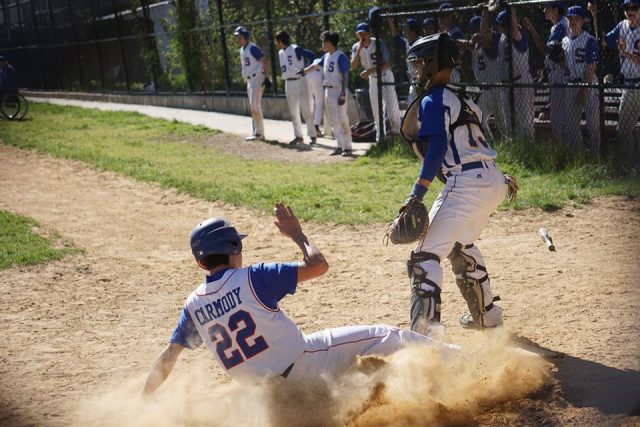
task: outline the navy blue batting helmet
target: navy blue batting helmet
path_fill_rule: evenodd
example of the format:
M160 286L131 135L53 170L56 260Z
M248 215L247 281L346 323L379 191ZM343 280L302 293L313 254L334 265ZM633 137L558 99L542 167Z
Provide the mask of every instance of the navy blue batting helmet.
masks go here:
M192 232L190 241L192 252L198 262L209 255L219 254L236 255L242 251L242 244L241 240L247 236L238 233L235 227L222 218L211 218L202 222L195 227Z

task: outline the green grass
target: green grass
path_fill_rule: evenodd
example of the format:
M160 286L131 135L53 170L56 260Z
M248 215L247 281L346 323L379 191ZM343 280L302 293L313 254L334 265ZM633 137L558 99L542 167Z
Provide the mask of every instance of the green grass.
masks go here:
M9 213L4 211L0 211L0 270L17 265L33 265L43 263L52 260L59 260L71 253L80 252L76 248L65 246L60 247L60 240L59 236L55 235L48 237L41 236L36 231L39 225L32 219Z
M274 202L280 200L292 205L301 218L323 222L354 224L389 221L408 193L419 169L419 164L402 149L381 150L352 162L317 164L247 160L218 151L201 143L216 132L203 127L156 119L128 112L102 112L95 110L36 103L32 105L31 120L23 122L6 122L0 129L0 138L8 144L23 148L32 148L59 157L80 160L100 169L114 171L142 181L151 181L206 200L217 200L270 212ZM514 144L513 148L499 147L499 165L519 178L521 190L516 207L536 206L545 209L555 209L571 201L586 202L592 197L609 194L640 194L640 184L636 178L609 177L607 166L585 162L559 171L536 169L520 161ZM441 186L437 183L427 196L428 203L432 202Z

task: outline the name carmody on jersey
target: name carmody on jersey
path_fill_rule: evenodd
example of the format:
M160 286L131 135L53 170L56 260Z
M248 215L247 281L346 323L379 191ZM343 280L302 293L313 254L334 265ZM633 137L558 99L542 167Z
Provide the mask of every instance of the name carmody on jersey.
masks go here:
M220 317L239 306L243 302L240 298L240 288L238 287L228 292L223 296L213 301L194 311L195 316L200 325L204 325Z

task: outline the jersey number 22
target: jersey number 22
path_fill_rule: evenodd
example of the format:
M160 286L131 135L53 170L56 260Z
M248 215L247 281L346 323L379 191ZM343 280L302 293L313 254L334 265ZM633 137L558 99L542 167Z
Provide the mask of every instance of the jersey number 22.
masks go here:
M229 316L228 327L229 331L234 332L238 330L234 339L238 348L231 349L234 345L232 339L226 328L220 324L215 324L209 328L209 336L211 340L216 346L216 351L226 370L228 370L249 359L269 348L269 347L262 335L255 337L252 345L247 340L254 335L256 330L256 325L251 315L246 311L240 310ZM238 329L241 323L245 325L242 329Z

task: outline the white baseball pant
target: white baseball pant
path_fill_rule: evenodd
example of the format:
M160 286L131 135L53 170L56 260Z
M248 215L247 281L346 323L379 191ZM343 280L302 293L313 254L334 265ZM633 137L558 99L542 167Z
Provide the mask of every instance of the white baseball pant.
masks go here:
M583 105L577 105L576 100L581 88L565 88L566 100L566 112L563 121L564 126L566 130L566 141L569 145L578 147L582 144L581 119L582 113L585 112L585 123L589 138L590 146L593 152L598 152L600 145L600 128L598 94L597 89L586 89L584 101Z
M408 330L381 324L377 325L348 326L328 329L304 336L305 350L295 361L287 377L287 381L304 381L324 375L337 376L354 366L357 356L374 355L389 355L410 344L435 345L446 354L456 352L461 347L444 343Z
M342 105L337 104L341 92L341 88L333 87L325 87L325 105L329 117L329 121L339 148L346 150L351 150L352 148L351 142L352 140L347 109L347 104L348 100Z
M499 88L483 88L477 104L483 113L482 128L485 133L489 135L493 135L489 127L488 122L490 116L493 116L497 127L502 136L508 135L507 124L505 120L503 108L501 103L502 101L500 90Z
M567 114L567 109L572 109L571 104L567 97L568 95L565 88L553 87L549 89L549 119L552 133L554 137L560 141L566 139L565 115Z
M516 87L514 90L514 101L516 133L517 136L534 137L534 104L535 92L533 87ZM511 127L510 89L505 87L502 91L503 100L502 103L507 128L510 133ZM530 75L523 76L516 83L528 84L532 83L532 79Z
M301 77L294 80L287 79L285 82L285 90L286 98L293 124L295 137L302 138L302 127L300 115L301 110L307 129L307 135L314 138L317 136L313 121L309 107L307 84Z
M618 126L617 132L618 138L625 146L630 148L634 146L633 144L638 145L638 139L634 139L634 134L637 123L640 117L640 89L624 89L622 93L620 105L619 109Z
M306 83L307 81L309 104L310 104L310 110L313 114L313 124L318 127L322 122L323 115L324 95L324 90L322 84L322 73L319 71L314 71L305 75Z
M265 80L265 76L259 73L254 76L250 76L247 81L247 90L250 110L253 121L253 134L264 136L264 122L261 104L264 88L263 84Z
M382 95L383 116L389 119L391 130L394 134L400 134L401 117L398 100L394 84L395 82L393 73L387 69L382 74L382 82L387 83L382 86ZM379 140L381 127L379 122L380 116L378 108L378 81L377 76L369 76L369 93L373 116L376 127L376 139ZM387 129L385 129L385 133L388 134Z

